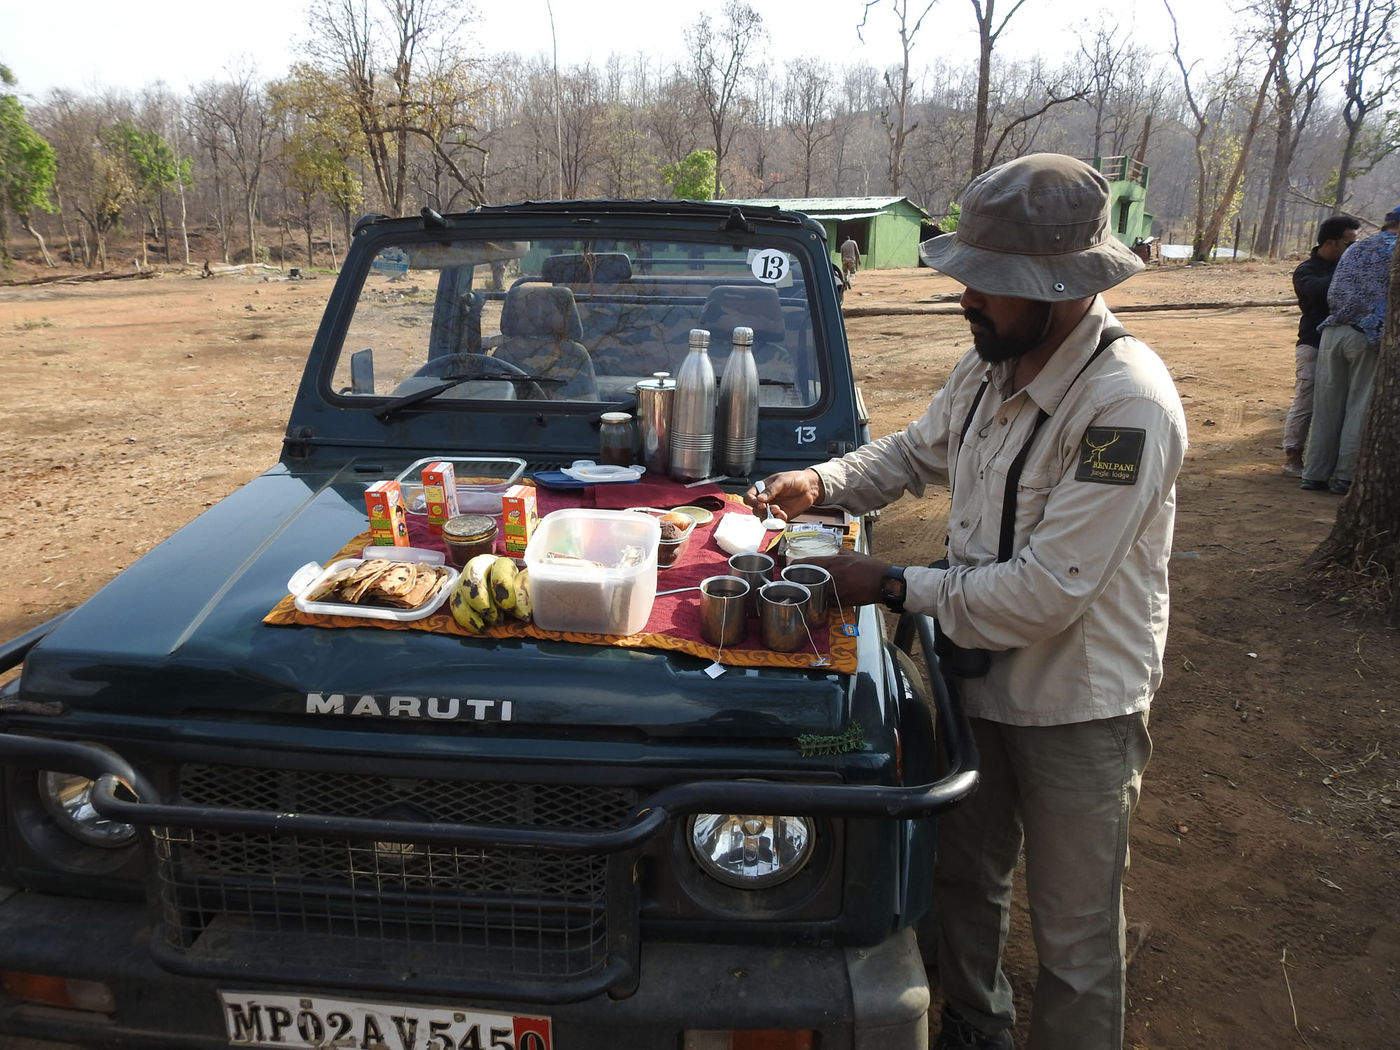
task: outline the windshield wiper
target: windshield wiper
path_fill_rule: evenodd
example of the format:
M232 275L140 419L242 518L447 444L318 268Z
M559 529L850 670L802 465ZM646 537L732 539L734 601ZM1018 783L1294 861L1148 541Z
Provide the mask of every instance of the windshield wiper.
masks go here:
M475 381L506 382L533 382L537 384L562 385L566 380L556 377L530 375L522 372L518 374L502 372L488 375L467 375L450 378L434 386L426 387L395 398L374 412L374 417L381 421L386 421L403 410L433 399L445 392L465 382Z

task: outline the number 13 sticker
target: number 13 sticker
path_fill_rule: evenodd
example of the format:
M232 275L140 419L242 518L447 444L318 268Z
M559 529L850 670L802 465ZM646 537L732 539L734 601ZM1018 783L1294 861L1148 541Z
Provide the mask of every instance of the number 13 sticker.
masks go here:
M765 249L751 253L750 260L751 273L758 281L769 284L787 284L791 281L789 256L784 252L776 249Z

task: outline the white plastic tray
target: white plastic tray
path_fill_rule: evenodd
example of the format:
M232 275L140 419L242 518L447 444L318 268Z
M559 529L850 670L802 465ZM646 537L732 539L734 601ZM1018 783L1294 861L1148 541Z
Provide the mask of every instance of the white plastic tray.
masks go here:
M312 561L298 569L288 581L288 589L298 610L306 613L408 622L423 618L437 611L446 601L460 574L453 568L429 601L414 609L399 609L383 606L350 603L307 600L304 596L331 575L346 568L356 567L373 558L382 558L387 560L442 565L445 560L442 552L410 547L371 546L362 551L363 557L339 559L324 565Z

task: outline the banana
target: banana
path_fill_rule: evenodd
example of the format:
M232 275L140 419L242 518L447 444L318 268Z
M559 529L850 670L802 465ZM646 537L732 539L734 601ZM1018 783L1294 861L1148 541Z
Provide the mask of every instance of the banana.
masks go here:
M532 616L532 601L529 589L529 573L528 568L517 572L513 579L514 603L510 610L511 614L522 621L529 621Z
M495 558L488 575L492 600L496 607L507 612L513 612L517 600L516 595L515 580L521 570L510 557L500 556Z
M465 597L471 607L485 616L493 607L489 578L489 572L495 561L495 556L491 554L481 554L469 559L461 571L461 580L465 582Z
M463 584L465 577L461 577L454 587L449 599L449 606L454 619L459 626L472 633L484 633L487 625L481 613L470 605L467 597L466 588Z

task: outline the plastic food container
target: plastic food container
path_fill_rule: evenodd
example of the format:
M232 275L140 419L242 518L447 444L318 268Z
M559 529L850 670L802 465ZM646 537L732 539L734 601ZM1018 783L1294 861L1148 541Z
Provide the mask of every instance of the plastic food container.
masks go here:
M654 516L632 512L578 508L553 511L541 519L525 551L536 626L546 630L612 635L632 635L644 629L655 599L660 525Z
M418 548L371 545L364 549L363 557L339 559L326 565L310 562L298 569L288 582L288 591L293 597L295 606L299 611L316 614L357 617L405 622L423 618L437 611L448 598L460 574L454 569L441 581L432 596L422 605L406 609L370 604L328 601L310 601L304 596L311 592L324 580L345 569L356 568L365 561L377 558L397 562L416 562L431 565L444 565L442 552Z
M502 510L500 500L505 491L521 477L526 465L525 460L514 457L469 457L429 456L410 464L397 478L404 486L412 486L421 491L421 474L423 467L436 462L450 462L454 467L459 512L464 513L480 513L500 517ZM414 512L425 513L425 508Z

